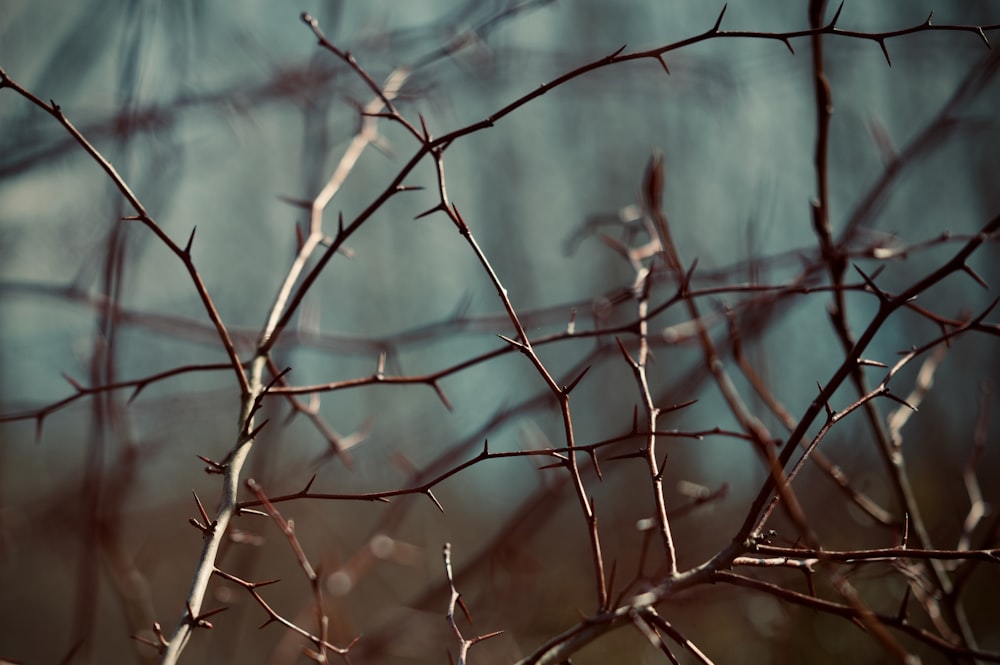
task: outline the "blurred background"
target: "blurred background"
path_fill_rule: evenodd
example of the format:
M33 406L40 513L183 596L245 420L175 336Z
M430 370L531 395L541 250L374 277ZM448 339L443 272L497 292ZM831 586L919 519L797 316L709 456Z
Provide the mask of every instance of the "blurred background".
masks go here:
M119 172L165 232L182 247L195 227L192 259L243 357L249 357L309 219L298 203L316 197L360 126L359 109L373 96L356 73L319 46L299 14L305 11L379 83L399 67L411 72L396 101L405 118L439 136L483 119L544 83L626 46L627 53L683 40L712 28L723 6L691 1L495 1L159 3L129 0L7 1L0 17L0 68L43 100L52 99ZM213 510L219 481L195 455L221 460L236 439L239 396L231 371L199 371L58 404L81 387L131 381L180 367L227 360L184 266L143 226L118 221L133 212L98 166L54 119L10 90L0 91L0 659L29 663L155 661L155 651L130 639L158 621L173 631L200 547L192 490ZM444 154L448 190L534 337L634 322L633 267L614 249L642 239L640 184L650 155L661 149L666 167L664 205L682 261L699 260L694 285L825 283L825 271L803 272L819 256L813 228L815 109L809 42L754 39L713 39L665 54L670 76L652 59L595 70L528 103L490 128L458 139ZM507 632L472 649L477 662L511 662L573 624L594 605L586 527L564 472L524 456L472 466L434 488L445 514L424 496L401 497L391 504L312 501L280 504L327 583L332 641L342 645L362 634L351 662L440 663L454 644L446 623L442 544L451 541L460 590L476 622L466 633ZM925 32L886 41L891 67L875 41L827 37L826 66L833 97L829 169L831 231L885 290L900 291L938 267L1000 210L997 58L973 32ZM494 287L454 226L442 214L414 218L437 203L434 162L424 160L404 183L427 189L395 196L353 235L310 292L273 357L295 386L369 377L384 352L386 375L437 373L506 346L496 335L515 335ZM452 410L427 386L369 386L303 397L322 424L275 398L249 468L270 495L296 492L314 475L316 492L369 492L418 485L480 452L565 446L562 420L544 383L523 354L505 353L446 375L440 383ZM970 334L958 338L942 357L929 392L902 434L910 476L935 545L955 548L971 503L963 474L974 467L987 503L997 500L997 336ZM878 662L886 657L866 634L842 620L783 605L768 596L712 587L667 604L662 612L717 662ZM845 357L827 314L832 297L823 291L771 299L722 290L699 301L718 315L712 332L728 355L725 307L732 307L750 363L796 419ZM663 439L681 567L696 566L730 541L765 473L751 445L734 437ZM639 392L611 334L538 346L541 359L562 385L592 366L570 401L576 440L585 445L629 432ZM672 307L653 319L652 393L659 407L699 400L661 419L662 428L696 432L737 426L705 368L684 309ZM601 452L603 480L588 471L607 559L617 563L617 589L658 572L655 553L640 570L643 535L635 525L652 514L649 480L640 459L609 460L639 449L635 438ZM230 606L187 647L185 662L303 662L301 642L274 625L241 589L216 579L207 607ZM308 586L279 531L263 518L241 517L220 566L249 580L283 578L265 596L290 619L313 626ZM363 212L419 148L402 127L380 119L378 133L324 213L327 233ZM850 31L888 31L923 23L987 25L1000 21L997 5L984 1L921 7L902 1L846 4L837 25ZM874 525L810 468L797 482L804 505L830 547L885 547L900 534ZM867 422L859 414L836 426L821 447L856 486L901 520ZM722 29L775 32L807 28L807 2L729 2ZM865 356L888 363L941 333L928 319L903 311L882 328ZM951 320L981 311L997 294L957 274L927 292L919 304ZM1000 587L996 568L980 567L966 588L968 613L983 648L1000 649L1000 634L988 607ZM626 628L581 652L573 663L663 662L641 635ZM874 610L894 614L906 587L886 568L864 568L853 580ZM788 432L725 356L746 402L778 439ZM871 294L848 295L848 319L857 335L877 308ZM1000 282L997 244L992 241L970 263L990 286ZM665 302L678 287L666 271L653 282L652 303ZM974 532L976 546L996 545L995 520L990 512ZM893 380L896 394L914 389L919 362ZM832 406L842 408L858 397L845 385ZM885 419L900 405L878 403ZM797 589L803 580L773 576Z

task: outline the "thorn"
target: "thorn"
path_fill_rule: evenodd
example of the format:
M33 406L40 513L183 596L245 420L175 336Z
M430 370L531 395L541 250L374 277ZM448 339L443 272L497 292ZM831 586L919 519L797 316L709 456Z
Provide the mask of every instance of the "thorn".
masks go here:
M308 495L310 489L316 478L316 474L313 474L309 481L301 492L304 495Z
M312 201L290 197L283 195L278 195L277 198L281 201L288 204L293 207L311 210L313 205Z
M698 257L695 257L689 269L685 275L679 291L680 294L687 294L690 288L690 284L699 261Z
M426 122L424 117L422 113L418 115L424 136L425 142L431 142L431 136L427 127Z
M414 219L420 219L424 217L428 216L437 212L445 212L446 210L443 204L439 203L439 204L415 216Z
M657 59L667 75L670 75L671 73L667 64L665 60L662 56L662 54L657 54Z
M911 593L911 588L909 584L905 586L904 594L901 600L899 609L897 613L897 619L899 623L905 625L906 621L907 609Z
M458 227L460 234L464 236L469 236L470 232L468 226L456 205L452 202L451 209L454 214L453 220Z
M237 511L241 514L246 514L258 516L267 518L269 516L266 512L254 509L248 508L242 508Z
M442 514L446 512L443 507L434 495L430 489L426 489L425 493L432 501L435 504Z
M484 442L483 452L481 454L482 457L487 457L490 455L489 450L488 443L488 439L485 439Z
M627 46L627 44L623 44L622 46L606 58L607 63L613 62L615 58L623 52Z
M498 630L490 633L485 634L472 639L470 646L475 644L500 635L505 632L502 630Z
M470 612L464 600L464 598L460 595L457 600L458 604L462 611L466 619L471 626L474 622Z
M563 395L568 395L579 383L591 368L589 364L575 379L567 386L562 389Z
M646 274L643 280L642 286L641 299L647 301L648 301L651 290L654 273L651 269Z
M857 361L858 365L865 366L869 366L883 368L888 368L887 364L877 361L863 358L859 358Z
M265 387L263 392L266 394L286 376L291 371L291 367L286 367L273 378Z
M569 323L568 321L566 333L570 335L574 334L575 330L576 317L577 313L576 308L572 307L570 312Z
M258 426L251 432L247 435L246 441L250 441L255 439L259 433L268 423L270 419L267 419Z
M527 348L525 346L523 343L501 334L497 334L498 337L512 346L517 349L523 351Z
M878 42L889 67L892 67L891 59L884 39L879 39Z
M824 405L825 409L828 419L833 418L834 414L829 404L829 400L825 400ZM822 395L823 387L817 380L817 387Z
M396 188L397 193L398 192L423 191L425 188L422 186L416 186L398 185Z
M882 270L878 270L871 276L868 275L855 264L852 264L855 270L862 278L871 291L882 301L888 300L887 294L874 284L874 279Z
M662 415L685 408L694 404L699 400L695 399L692 399L687 401L677 404L671 406L664 409L659 410L659 414Z
M903 532L900 545L901 548L905 549L907 548L909 529L909 522L910 518L908 512L904 512L904 525Z
M982 287L987 290L989 290L989 286L987 282L967 264L963 264L962 269L965 272L971 277Z
M205 470L207 474L223 474L226 466L202 455L196 455L199 459L208 465Z
M207 532L213 531L217 523L210 519L200 499L194 491L192 491L195 500L200 514L206 526L203 530ZM194 522L196 521L192 520L190 521Z
M992 50L990 43L982 27L978 27L977 31L982 40L988 49Z
M716 33L719 31L722 21L727 9L728 4L727 3L723 5L723 7L721 11L711 32Z
M655 476L655 480L659 482L663 479L665 473L667 458L668 460L668 453L665 452L661 461L659 469Z
M387 355L386 351L382 350L379 354L377 361L377 366L375 376L376 380L380 380L384 379L384 373Z
M844 0L842 1L829 24L827 29L834 29L838 21L844 6Z
M183 254L190 259L190 254L192 245L196 230L197 226L194 226L190 234L188 241L183 250Z
M132 393L127 400L126 404L130 406L138 396L141 391L146 387L147 383L144 382L137 385Z
M887 386L883 393L884 396L894 401L899 403L908 408L914 412L918 412L917 408L911 405L905 400L902 398L897 396L891 392Z
M71 376L64 372L62 372L61 375L77 392L84 392L84 388L75 380Z
M645 459L645 454L644 450L640 450L630 453L626 453L606 458L606 461L615 461L629 459Z
M592 465L597 476L599 481L603 482L603 475L599 466L598 459L596 454L594 450L589 450L589 455L591 459Z
M437 395L444 405L449 412L454 412L454 408L452 404L443 390L443 389L437 381L435 381L431 384Z
M795 52L790 40L786 38L782 40L786 46L789 50L792 55L795 55Z
M569 459L569 455L555 451L547 452L547 456L554 458L559 461L550 464L546 464L538 466L538 470L542 470L564 468L568 468Z
M300 252L304 244L304 239L302 231L300 225L295 222L294 227L296 243L296 252Z
M274 584L280 582L280 578L273 579L264 581L251 583L252 588L258 588Z
M624 344L621 340L617 335L614 340L617 342L619 348L629 365L635 368L639 367L636 361L632 359Z
M929 26L931 26L932 19L934 14L934 10L931 10L927 19L926 20L924 25Z

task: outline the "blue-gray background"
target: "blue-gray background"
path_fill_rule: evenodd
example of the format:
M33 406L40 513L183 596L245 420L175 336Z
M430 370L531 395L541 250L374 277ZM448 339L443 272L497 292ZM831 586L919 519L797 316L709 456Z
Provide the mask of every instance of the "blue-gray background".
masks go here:
M0 18L0 67L44 100L52 99L116 166L164 230L181 245L196 226L193 259L227 326L254 338L295 250L294 226L307 216L279 198L310 199L325 181L358 124L355 106L371 97L357 77L320 49L298 14L309 10L337 45L351 50L377 81L504 9L502 2L23 2L9 0ZM631 269L592 234L574 243L587 220L637 202L641 172L653 149L663 149L667 168L665 204L682 257L708 272L794 250L815 251L809 203L816 194L812 157L815 123L808 40L798 39L795 57L779 41L714 40L667 54L671 77L650 60L599 70L545 95L483 132L464 138L445 153L449 191L511 295L537 335L560 329L575 305L586 328L588 310L605 292L631 284ZM109 232L126 210L105 176L54 120L9 91L0 91L0 413L27 411L71 394L62 372L86 385L95 346L96 308L80 294L99 294ZM452 319L457 310L473 318L503 313L495 292L461 238L441 215L412 220L436 202L429 160L406 182L430 188L390 201L348 243L354 257L337 256L307 300L296 330L323 338L279 347L277 357L296 385L348 379L374 372L379 344L391 350L389 372L415 374L435 371L501 345L494 333L512 334L502 316L460 329L444 327L427 341L405 332ZM212 497L213 480L201 475L195 452L220 458L232 442L238 399L229 373L183 376L148 387L128 408L119 394L115 422L96 445L85 400L49 417L37 443L33 421L3 425L4 587L27 598L38 585L23 581L31 511L80 486L93 446L102 445L101 467L116 468L123 450L137 451L140 462L121 511L144 516L187 498L192 487ZM482 40L414 72L399 107L412 122L421 113L435 135L475 122L547 80L628 44L629 52L672 42L709 29L722 6L680 1L544 3L494 24ZM922 132L989 52L973 33L931 33L890 40L891 69L875 43L838 37L826 40L834 107L830 154L831 218L835 234L885 170L876 134L902 148ZM327 461L317 482L327 491L382 489L407 482L405 460L419 468L482 427L497 413L545 391L526 359L512 354L442 380L455 412L446 411L429 388L379 387L322 395L322 416L343 435L370 427L367 439L352 450L353 468ZM865 224L863 242L908 243L973 232L1000 209L996 81L991 79L958 105L948 133L906 167ZM116 378L124 381L182 364L224 360L186 272L144 227L128 229L120 290L123 316L113 347ZM924 468L951 503L933 514L949 537L964 514L959 472L970 452L981 382L997 375L996 347L970 338L948 355L914 438L935 444ZM751 350L778 398L799 415L843 357L825 316L826 296L814 296L785 311ZM425 574L437 575L436 548L445 535L472 549L494 521L541 481L532 464L520 463L472 469L442 491L470 515L462 528L427 517ZM574 422L582 443L618 434L629 427L637 391L626 366L611 355L578 389ZM672 447L677 480L729 487L734 506L762 477L752 451L731 440ZM888 30L920 23L935 8L935 23L990 24L1000 20L995 3L847 3L839 24L846 29ZM340 210L349 221L378 194L416 147L400 128L381 122L388 154L368 150L326 212L330 231ZM301 487L326 444L302 417L283 429L271 427L258 468L277 493ZM722 28L776 31L806 26L806 2L730 2ZM537 410L485 430L495 450L561 444L561 424L551 411ZM848 420L829 444L849 471L872 472L872 494L885 500L864 423ZM870 356L892 363L898 350L931 339L936 328L904 315L883 329ZM929 294L928 304L948 316L982 307L992 296L967 279L952 278ZM700 384L681 396L701 401L669 425L696 429L733 424L716 392ZM934 268L957 246L948 244L889 265L882 283L896 289ZM700 360L695 348L657 351L653 385L664 392ZM559 376L592 347L586 342L541 351ZM187 529L182 512L160 528L134 528L135 548ZM724 540L725 530L681 543L681 559L689 564ZM972 262L991 285L1000 281L996 249L988 246ZM73 528L65 525L68 556L44 560L73 580ZM850 319L859 330L873 311L871 298L854 297ZM0 628L0 656L25 658L22 643ZM169 625L180 598L163 591L155 599ZM789 278L799 263L788 264L763 273L770 282ZM571 514L564 519L582 537L582 520ZM899 390L912 386L914 366ZM748 265L733 282L751 278ZM675 321L661 316L654 331Z

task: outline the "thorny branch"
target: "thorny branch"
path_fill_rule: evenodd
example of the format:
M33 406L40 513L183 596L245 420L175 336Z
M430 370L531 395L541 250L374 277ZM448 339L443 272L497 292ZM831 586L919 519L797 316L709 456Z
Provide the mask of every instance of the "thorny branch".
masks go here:
M268 619L302 635L313 645L308 657L325 664L328 651L345 657L350 649L329 643L321 573L311 565L290 521L277 512L276 503L305 499L385 501L406 494L424 494L443 510L431 488L475 465L504 458L541 458L564 470L586 525L597 602L593 614L538 647L523 663L559 663L607 631L630 624L673 661L665 636L703 663L712 661L655 610L657 603L696 586L714 583L740 586L865 625L893 658L909 658L894 633L905 635L952 657L1000 661L1000 656L978 650L943 561L998 562L997 549L970 549L971 534L985 512L972 461L965 475L971 506L961 541L954 550L933 548L899 450L902 416L892 417L887 430L874 404L880 396L913 410L931 387L927 379L905 400L889 390L890 381L911 361L971 332L1000 335L1000 326L985 321L994 306L960 320L922 308L912 301L957 271L985 287L986 283L966 261L1000 231L1000 215L991 219L976 236L940 238L924 244L964 243L949 260L896 295L883 290L876 277L859 270L860 282L846 282L850 257L899 258L923 248L852 247L857 228L910 156L902 152L856 211L838 241L831 225L829 146L834 97L824 64L824 40L839 37L875 42L891 67L887 41L922 32L968 32L985 41L1000 25L934 25L931 16L918 25L886 32L849 31L838 27L842 7L825 23L825 1L811 0L808 29L782 32L723 31L724 6L713 26L692 38L628 54L625 47L567 72L516 99L484 118L434 138L422 116L415 122L396 101L414 69L396 67L380 85L353 55L328 39L313 16L301 15L321 47L346 65L374 97L360 109L361 125L324 186L309 203L309 228L278 289L261 329L236 336L224 323L192 259L193 231L183 248L161 228L112 165L70 121L55 102L44 102L0 70L0 83L54 118L103 170L135 213L123 219L141 222L185 267L228 362L182 365L135 379L87 387L66 376L75 394L39 409L0 417L0 421L35 419L39 430L46 416L81 398L130 388L133 398L151 384L194 372L232 370L241 396L235 437L223 461L206 460L210 471L223 476L218 509L213 516L195 494L203 546L177 628L169 637L154 623L155 641L143 640L175 664L194 630L212 628L207 618L221 610L201 612L211 576L216 575L243 587L268 614ZM565 332L532 336L526 323L533 313L519 311L499 274L446 189L445 154L460 139L488 128L548 92L588 73L634 60L655 60L669 74L665 54L708 40L733 38L779 41L793 53L792 40L810 39L817 136L813 154L817 190L812 220L818 246L798 278L779 284L733 285L694 287L696 260L686 269L663 208L663 156L653 156L642 184L646 244L607 243L624 255L635 275L631 285L617 294L617 305L633 302L636 310L626 323L575 330L575 314ZM495 292L512 332L497 348L424 375L386 374L387 349L408 339L374 343L379 350L375 372L370 376L305 386L291 385L272 357L280 342L299 343L288 328L320 276L350 237L397 195L416 189L406 184L418 165L431 161L437 181L437 205L419 216L442 212L464 240ZM317 404L305 405L295 396L378 385L427 385L450 410L441 379L515 351L525 356L548 392L537 403L556 403L563 429L563 445L508 452L484 449L471 459L442 461L443 469L407 487L361 494L313 492L311 480L298 492L268 498L254 480L246 481L256 499L237 500L245 465L261 427L256 418L266 399L282 395L296 413L306 413L325 436L333 454L341 455L365 434L342 438L319 417ZM833 551L825 549L791 485L807 459L821 459L816 448L836 422L864 408L903 513L920 546ZM664 495L667 461L658 444L667 437L699 438L718 436L751 443L766 467L766 476L730 544L704 562L683 570ZM832 321L845 353L841 362L798 421L788 414L757 376L739 348L737 312L815 292L833 295ZM607 458L642 457L648 474L665 571L644 590L612 599L614 565L609 575L588 468L578 463L580 454L590 461L594 478L603 478L598 454L621 442L641 440L641 453ZM251 583L218 568L218 552L233 518L262 505L287 539L312 589L317 628L314 633L280 616L256 590L269 582ZM614 354L601 342L614 336L637 385L644 418L625 434L583 445L574 427L570 396L592 365L579 366L564 382L541 360L539 346L593 338L595 362ZM713 378L740 430L660 430L659 417L678 407L662 408L651 385L649 369L655 347L690 340L698 344L705 364L701 375ZM946 596L948 619L932 632L908 621L904 612L894 616L873 612L837 566L910 560L930 565L935 589ZM379 141L379 120L400 125L418 146L383 190L349 222L340 216L333 236L324 229L324 213L367 147ZM941 334L906 353L873 389L866 384L866 350L891 316L905 309L941 326ZM724 366L721 348L710 329L729 322L733 355L759 396L791 431L782 443L773 438L745 401ZM839 603L729 571L732 566L755 568L786 567L811 573L820 566L845 602ZM498 633L466 639L455 618L456 606L465 607L455 586L450 544L444 546L444 565L450 593L447 620L460 648L458 662L465 663L469 647ZM769 544L765 526L778 505L785 510L805 545L782 548ZM854 487L848 477L826 464L827 472L850 498L886 528L898 522ZM861 292L877 300L877 311L858 337L853 334L847 315L846 297ZM676 305L686 307L688 320L657 337L650 322ZM747 300L723 312L703 313L698 299L740 294ZM951 119L951 102L909 149L919 153ZM450 54L488 29L488 24L419 61L416 68ZM860 396L842 410L830 406L837 389L850 380ZM677 292L657 303L653 284L662 276ZM955 92L954 102L985 82L981 71ZM247 361L240 354L245 339L255 340ZM437 333L415 330L409 339L417 341ZM507 7L505 17L537 2ZM948 625L957 628L961 641L952 640ZM502 325L494 318L479 323L486 327ZM984 436L977 431L977 460ZM808 432L820 421L819 431L808 439ZM996 69L995 56L982 70ZM443 323L446 333L458 318ZM925 600L931 613L937 601Z

